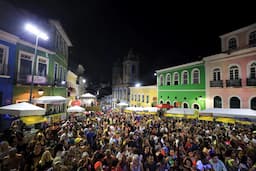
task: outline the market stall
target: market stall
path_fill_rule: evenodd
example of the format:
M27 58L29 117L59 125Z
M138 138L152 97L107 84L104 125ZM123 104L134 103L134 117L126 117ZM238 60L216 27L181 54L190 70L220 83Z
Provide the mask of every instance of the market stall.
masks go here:
M47 118L47 122L50 123L58 122L62 120L66 119L67 115L66 114L66 107L67 99L61 96L42 96L42 97L35 99L33 99L33 103L45 109L46 111L45 117Z

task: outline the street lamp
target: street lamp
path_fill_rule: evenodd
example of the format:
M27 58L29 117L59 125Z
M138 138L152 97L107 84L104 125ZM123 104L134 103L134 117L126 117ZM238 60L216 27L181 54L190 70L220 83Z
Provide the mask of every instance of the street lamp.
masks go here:
M141 85L141 83L137 83L136 82L135 87L140 87Z
M38 93L41 97L42 96L44 92L45 91L41 88L38 89Z
M33 25L28 23L28 24L25 25L25 30L26 30L31 33L35 35L36 37L35 47L34 54L34 60L32 66L32 73L30 89L30 93L29 102L32 103L32 92L34 84L34 77L35 69L37 58L37 54L38 42L39 38L43 39L44 40L48 40L49 38L46 33L45 33L37 28L37 27Z

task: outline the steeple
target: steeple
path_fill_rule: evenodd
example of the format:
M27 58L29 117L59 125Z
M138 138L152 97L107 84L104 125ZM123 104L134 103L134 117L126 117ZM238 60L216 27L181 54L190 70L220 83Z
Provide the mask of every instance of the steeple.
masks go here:
M124 57L124 60L134 60L134 61L138 60L138 57L135 53L133 48L130 48L130 49L127 56Z

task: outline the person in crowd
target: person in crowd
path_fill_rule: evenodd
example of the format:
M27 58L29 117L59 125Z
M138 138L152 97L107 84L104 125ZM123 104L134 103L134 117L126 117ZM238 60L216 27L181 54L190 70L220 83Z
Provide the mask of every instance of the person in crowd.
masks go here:
M37 167L37 170L40 171L46 171L50 168L52 167L53 159L53 158L50 151L46 150L47 151L44 151Z

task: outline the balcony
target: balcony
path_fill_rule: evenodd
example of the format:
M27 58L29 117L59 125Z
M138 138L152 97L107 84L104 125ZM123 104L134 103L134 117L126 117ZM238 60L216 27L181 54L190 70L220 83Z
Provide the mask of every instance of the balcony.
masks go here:
M223 87L223 80L212 80L214 81L210 81L210 87Z
M226 80L226 87L241 87L242 86L241 79L238 79L234 80Z
M17 83L20 84L31 84L32 80L32 75L29 74L19 73L17 75ZM34 78L33 83L35 84L46 85L48 83L47 78L47 76L44 76L34 75Z
M9 65L7 64L0 64L0 75L4 75L5 76L9 75L9 70L8 69Z
M246 83L247 86L256 86L256 78L247 78Z

